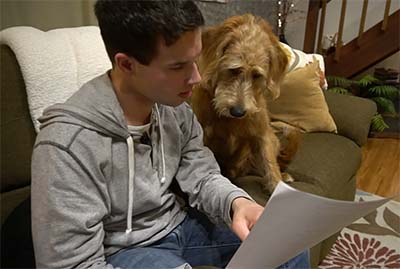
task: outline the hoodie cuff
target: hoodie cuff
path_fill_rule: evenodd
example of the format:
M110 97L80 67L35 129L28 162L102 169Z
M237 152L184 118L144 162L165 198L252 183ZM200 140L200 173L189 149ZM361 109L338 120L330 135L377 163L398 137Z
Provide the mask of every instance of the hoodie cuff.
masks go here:
M243 190L235 190L228 194L225 205L225 209L224 220L226 224L230 227L232 223L232 219L231 214L233 200L234 200L237 198L242 197L250 200L251 201L255 202L255 200Z

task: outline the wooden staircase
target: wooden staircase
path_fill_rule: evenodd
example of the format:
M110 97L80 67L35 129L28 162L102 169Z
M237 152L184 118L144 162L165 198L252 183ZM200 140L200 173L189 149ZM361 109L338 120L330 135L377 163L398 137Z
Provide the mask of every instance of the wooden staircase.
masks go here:
M346 6L346 0L342 0L342 10L339 25L338 37L335 52L325 56L326 74L329 75L340 76L350 78L358 74L400 50L400 9L389 16L390 0L387 0L384 19L368 30L364 32L364 28L365 18L367 10L368 0L364 0L364 5L360 25L359 35L354 39L342 47L341 44ZM304 46L304 51L311 53L314 49L319 11L321 9L321 14L320 27L318 39L318 48L317 52L320 53L322 35L323 31L327 0L310 0Z

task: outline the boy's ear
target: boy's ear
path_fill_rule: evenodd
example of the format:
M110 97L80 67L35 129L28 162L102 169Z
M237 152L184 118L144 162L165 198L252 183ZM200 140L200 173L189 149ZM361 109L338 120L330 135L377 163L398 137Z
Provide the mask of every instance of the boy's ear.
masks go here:
M126 73L136 73L138 62L134 57L131 57L124 53L116 53L114 57L115 66L123 72Z

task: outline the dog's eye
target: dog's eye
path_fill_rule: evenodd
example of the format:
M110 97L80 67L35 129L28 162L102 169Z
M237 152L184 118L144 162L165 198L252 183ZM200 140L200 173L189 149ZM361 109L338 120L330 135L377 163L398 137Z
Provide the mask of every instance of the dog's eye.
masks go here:
M232 74L230 75L236 76L240 75L241 71L242 72L241 68L231 68L233 69L229 69L229 72Z
M253 73L252 75L253 79L257 79L263 76L259 73Z

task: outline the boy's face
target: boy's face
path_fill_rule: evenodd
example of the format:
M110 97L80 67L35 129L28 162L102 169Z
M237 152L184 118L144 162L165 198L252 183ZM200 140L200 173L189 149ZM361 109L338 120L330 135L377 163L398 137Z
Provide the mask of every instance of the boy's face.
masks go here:
M135 87L140 93L151 101L171 106L177 106L184 102L187 98L191 96L193 86L200 82L201 77L195 62L199 56L202 48L201 37L201 28L196 29L196 30L184 33L173 45L166 46L163 38L159 40L157 55L147 66L138 63L135 75Z

